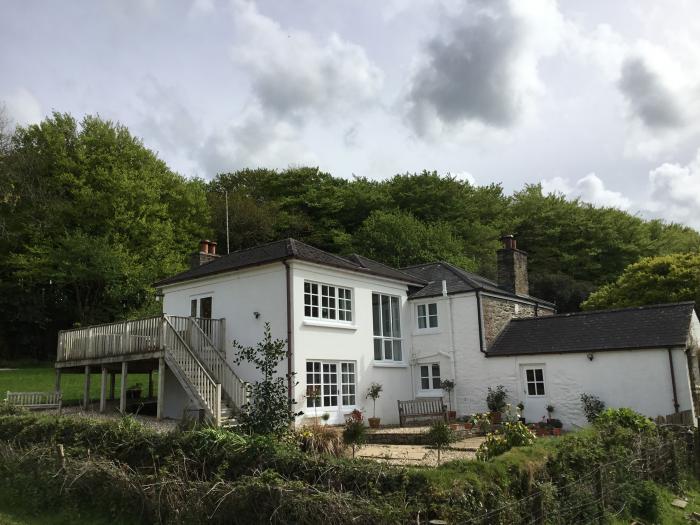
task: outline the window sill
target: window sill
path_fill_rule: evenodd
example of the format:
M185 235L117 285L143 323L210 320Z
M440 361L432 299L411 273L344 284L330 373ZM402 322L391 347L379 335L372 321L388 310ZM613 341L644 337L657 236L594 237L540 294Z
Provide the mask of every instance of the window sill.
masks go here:
M303 321L303 326L308 326L328 328L333 328L349 330L357 330L357 325L353 324L338 322L332 322L318 321L307 319Z
M416 393L416 397L437 398L441 398L444 396L444 392L441 390L420 390Z
M406 363L402 362L390 362L378 361L374 361L373 364L374 367L398 368L407 368L408 366Z
M414 336L431 335L438 334L442 332L442 330L438 328L433 328L429 329L420 329L414 330L413 334Z

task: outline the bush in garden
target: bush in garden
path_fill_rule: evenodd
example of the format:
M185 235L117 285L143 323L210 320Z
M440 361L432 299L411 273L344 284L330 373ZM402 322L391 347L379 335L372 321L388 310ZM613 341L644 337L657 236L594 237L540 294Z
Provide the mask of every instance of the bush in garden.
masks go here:
M507 392L506 388L502 385L498 385L498 386L494 388L488 387L488 391L486 400L488 407L491 412L498 413L502 412L506 406Z
M352 457L355 458L356 447L360 446L365 442L366 436L366 429L364 425L363 417L361 412L354 409L350 416L346 418L345 425L342 436L344 443L352 446Z
M514 423L504 423L503 434L489 434L486 439L480 446L476 454L478 460L485 461L504 453L514 447L532 445L535 441L535 436L524 424L520 422Z
M297 431L301 450L305 452L328 454L336 457L341 456L344 449L344 443L343 439L337 430L328 426L313 425L304 427Z
M441 457L441 450L456 440L456 436L449 426L443 421L436 421L431 426L427 434L428 442L437 449L437 455L438 453L437 462L439 466Z
M610 408L599 413L595 419L594 424L598 429L603 430L615 427L627 428L636 432L644 432L652 430L656 428L656 424L648 418L628 408L624 408L614 409Z
M605 409L605 403L601 400L597 396L593 394L583 393L580 397L583 408L584 413L586 418L589 423L592 423L600 413Z

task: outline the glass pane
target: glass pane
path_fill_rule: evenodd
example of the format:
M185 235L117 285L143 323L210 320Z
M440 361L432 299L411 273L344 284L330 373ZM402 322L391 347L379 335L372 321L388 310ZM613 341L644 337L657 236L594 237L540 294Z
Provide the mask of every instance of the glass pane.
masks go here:
M306 317L310 317L311 315L311 307L309 306L305 306L304 311Z
M376 336L381 335L381 325L380 302L379 295L373 293L372 296L373 322L374 335Z
M434 377L433 380L433 388L437 390L438 389L440 389L440 378L438 377Z
M440 375L440 365L438 364L433 364L432 367L432 373L433 377L437 377L439 381Z
M437 304L435 303L430 303L428 306L428 312L430 316L437 316Z
M536 381L543 381L543 370L541 369L535 369L535 377Z
M438 327L438 320L437 316L430 316L429 319L429 326L432 328L434 328Z
M403 360L402 359L402 354L401 341L399 340L394 340L393 344L394 354L394 360L399 361Z
M197 301L198 300L195 299L191 300L191 314L190 312L191 317L197 317Z
M545 394L544 385L543 383L536 383L537 389L537 395L543 395Z
M381 304L382 326L382 334L386 337L391 337L391 323L390 300L389 296L381 295Z
M421 378L427 378L429 375L429 367L427 366L421 366L420 368L420 372Z
M534 371L531 369L527 369L526 372L526 377L528 382L530 381L534 381Z
M388 360L393 360L392 342L391 340L384 340L384 358Z
M212 297L208 297L200 299L200 317L203 318L210 319L212 315Z
M418 328L421 329L427 328L426 327L426 318L424 317L418 317Z
M425 378L421 378L421 388L424 390L428 390L430 387L430 382L428 378L426 376Z
M398 297L391 297L392 321L392 331L393 329L392 337L401 337L400 320L400 302Z
M417 307L418 317L425 317L426 315L425 309L425 305L418 305Z
M313 362L307 362L306 364L306 368L307 372L312 372L313 370Z
M374 341L374 359L377 360L382 360L382 340L379 338L375 338Z
M535 387L534 383L528 383L527 385L528 395L535 395L536 393Z

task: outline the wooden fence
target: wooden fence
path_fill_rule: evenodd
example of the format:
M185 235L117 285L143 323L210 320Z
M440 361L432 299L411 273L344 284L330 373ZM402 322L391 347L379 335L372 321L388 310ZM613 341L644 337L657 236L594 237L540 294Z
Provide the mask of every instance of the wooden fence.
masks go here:
M657 416L655 422L660 425L666 424L668 425L672 425L693 426L694 423L691 410L687 410L676 413L663 416Z

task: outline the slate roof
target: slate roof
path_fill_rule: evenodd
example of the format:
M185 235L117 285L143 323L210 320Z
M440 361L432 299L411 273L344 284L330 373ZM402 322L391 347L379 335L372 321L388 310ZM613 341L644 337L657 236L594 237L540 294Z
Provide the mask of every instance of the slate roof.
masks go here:
M442 280L447 281L447 294L452 294L480 290L508 297L517 298L539 303L553 308L555 304L527 295L517 295L501 288L494 282L486 278L462 269L444 261L416 265L400 269L404 272L429 282L426 286L419 289L415 289L409 294L409 298L414 299L434 297L442 295Z
M156 287L172 284L217 274L288 259L297 259L324 265L397 280L421 286L427 284L424 280L416 276L400 271L359 255L355 255L345 258L319 249L294 239L289 238L241 250L236 251L207 263L154 283Z
M694 306L694 302L684 302L611 310L584 312L511 320L487 351L488 357L503 356L585 352L630 349L663 348L686 345Z

